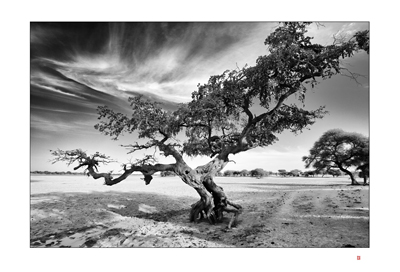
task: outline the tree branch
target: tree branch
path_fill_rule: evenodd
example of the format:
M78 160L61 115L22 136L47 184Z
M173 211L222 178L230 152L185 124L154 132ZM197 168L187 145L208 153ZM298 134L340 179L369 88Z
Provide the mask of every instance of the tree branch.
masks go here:
M124 171L119 177L115 178L112 177L111 173L97 173L97 166L101 163L107 163L111 161L110 157L103 154L98 153L98 152L93 155L89 156L83 151L79 149L67 151L63 151L58 149L57 151L52 151L52 155L56 157L53 159L53 163L61 161L65 161L69 164L79 161L79 165L73 168L76 170L84 166L87 166L88 175L92 176L95 179L104 178L105 184L110 186L118 183L125 179L134 172L141 172L145 176L146 184L150 183L151 175L159 171L175 171L176 167L176 164L157 164L153 165L149 164L145 164L151 159L151 156L139 161L135 164L131 164L129 168L125 164L123 168Z
M250 102L249 101L249 97L246 97L245 100L243 108L244 112L247 114L248 118L248 123L251 123L254 117L252 112L249 110L249 106Z
M240 136L240 141L244 139L247 136L251 129L253 127L259 122L265 118L272 115L272 114L280 108L285 100L291 95L297 91L292 89L280 97L277 103L273 109L258 116L253 119L254 118L249 118L249 122L248 123L242 131L241 135Z
M150 183L153 174L160 171L174 171L177 164L156 164L154 165L143 165L139 166L135 165L131 165L128 170L124 165L124 173L117 177L114 180L110 174L96 173L90 165L88 168L88 170L91 176L96 179L104 176L105 181L105 185L111 186L116 184L126 179L130 175L134 172L141 172L145 176L146 186Z

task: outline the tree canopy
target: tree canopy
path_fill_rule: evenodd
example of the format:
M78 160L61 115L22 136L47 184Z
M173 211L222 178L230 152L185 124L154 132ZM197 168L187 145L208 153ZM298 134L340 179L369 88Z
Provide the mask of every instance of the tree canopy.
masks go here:
M292 170L288 173L292 176L296 176L297 177L301 175L302 173L302 171L298 169L294 169Z
M279 169L278 171L279 175L284 176L285 176L289 173L284 169Z
M357 184L356 180L353 174L349 169L351 167L358 167L369 163L369 139L362 134L351 132L346 132L340 129L333 129L327 131L318 139L310 150L309 155L302 158L306 165L307 168L311 166L320 171L324 171L330 174L332 169L338 169L350 176L352 184Z
M318 119L323 117L326 112L323 106L313 110L306 110L294 103L289 105L284 103L289 97L295 95L299 101L304 103L305 96L309 86L315 86L319 81L344 72L344 68L340 66L340 59L352 56L357 51L365 48L368 32L359 32L349 41L326 46L311 43L312 37L306 36L308 23L291 22L282 24L264 41L270 53L258 58L255 66L225 72L219 75L211 76L208 82L198 86L198 90L192 93L192 101L179 107L176 111L172 112L163 109L160 103L145 100L140 96L130 98L132 109L132 116L117 113L105 106L98 108L100 123L95 126L99 131L116 139L122 134L137 131L140 138L150 139L144 145L134 144L128 146L132 152L153 147L159 147L167 146L177 148L180 152L191 156L204 155L212 157L218 154L234 154L260 146L264 147L273 144L283 130L289 130L296 133L311 125ZM250 109L256 103L263 108L264 112L257 116ZM186 139L183 143L179 143L174 139L180 131L185 131ZM168 151L165 155L171 155Z
M268 172L261 168L257 168L255 169L254 169L250 171L250 175L253 177L261 177L268 176Z

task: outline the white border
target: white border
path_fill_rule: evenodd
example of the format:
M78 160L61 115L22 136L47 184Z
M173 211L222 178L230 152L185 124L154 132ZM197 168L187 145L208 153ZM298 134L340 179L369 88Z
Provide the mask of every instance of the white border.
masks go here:
M282 270L335 271L339 268L349 271L368 268L397 267L396 250L399 241L396 222L398 211L393 209L398 206L397 198L399 183L397 179L398 160L394 159L393 154L397 154L398 97L397 74L398 55L396 51L399 43L397 24L397 7L382 1L372 5L366 1L277 1L273 3L265 1L139 1L73 1L29 1L7 2L2 4L1 41L2 109L2 153L1 160L3 180L1 203L2 215L1 231L2 237L2 267L17 271L69 271L73 269L80 271L156 270L193 271L201 270L254 271ZM94 21L273 21L282 20L339 21L371 21L371 109L370 114L371 134L371 204L370 249L364 249L136 249L29 249L29 159L29 21ZM355 260L357 255L361 255L362 261ZM216 260L215 254L222 254Z

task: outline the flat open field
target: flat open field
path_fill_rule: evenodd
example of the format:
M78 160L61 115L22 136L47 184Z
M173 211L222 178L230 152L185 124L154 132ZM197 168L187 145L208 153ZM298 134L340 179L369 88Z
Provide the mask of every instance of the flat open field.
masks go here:
M31 247L285 247L305 248L344 247L369 247L369 186L350 186L350 181L347 177L335 178L281 178L269 177L260 179L237 177L215 177L216 183L221 186L232 201L241 205L244 209L237 224L230 230L226 229L230 216L226 215L225 222L211 226L206 220L196 224L189 222L189 211L191 205L200 199L195 190L185 184L177 177L161 177L155 176L150 185L146 186L139 176L132 176L119 184L110 187L102 185L102 181L82 176L53 176L31 175L31 196L30 215L31 219L30 238Z

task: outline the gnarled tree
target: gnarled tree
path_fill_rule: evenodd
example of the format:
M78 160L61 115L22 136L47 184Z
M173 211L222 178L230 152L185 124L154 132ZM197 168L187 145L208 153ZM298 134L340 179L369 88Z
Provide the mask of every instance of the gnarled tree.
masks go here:
M335 170L339 169L350 177L352 185L359 185L353 174L349 168L354 167L361 169L367 168L369 165L369 142L368 138L358 133L352 133L346 132L340 129L332 129L324 133L311 149L309 155L303 157L303 161L305 161L307 169L311 165L318 170L329 172L333 169ZM366 179L364 179L364 184L366 184Z
M146 149L155 148L163 155L174 157L175 163L169 164L155 164L152 155L134 164L125 165L121 176L114 178L108 173L99 173L96 168L101 161L105 162L110 159L104 155L98 154L90 156L79 150L65 151L57 150L52 153L56 156L55 161L62 160L80 163L75 169L85 166L89 174L94 178L104 178L106 186L117 184L136 171L143 173L146 184L150 183L153 173L160 171L172 171L187 184L195 189L200 196L200 200L192 206L190 218L193 222L205 215L211 222L221 220L224 212L229 212L234 214L227 227L231 227L241 210L240 206L230 201L221 187L214 183L213 178L229 161L229 156L255 148L271 145L278 139L277 135L286 129L296 133L313 124L318 118L322 118L326 112L323 106L314 110L305 110L304 101L308 88L313 87L320 81L348 71L340 65L340 60L351 56L359 50L365 50L369 39L368 32L358 32L347 41L335 42L331 45L325 46L311 43L312 37L307 36L307 27L310 23L291 22L282 24L274 30L265 41L270 53L258 58L255 66L225 72L220 75L212 76L206 84L198 85L197 91L192 92L192 102L181 104L176 111L166 111L159 103L148 101L139 96L131 98L132 116L116 112L105 106L98 107L100 123L95 126L97 130L115 139L126 133L137 132L139 137L149 140L144 144L134 143L126 147L132 152ZM183 154L191 156L210 156L211 162L193 169L184 162ZM185 132L186 140L181 143L175 139L180 132ZM295 96L300 103L286 104L287 98ZM256 104L264 110L260 115L254 114L254 108Z

